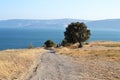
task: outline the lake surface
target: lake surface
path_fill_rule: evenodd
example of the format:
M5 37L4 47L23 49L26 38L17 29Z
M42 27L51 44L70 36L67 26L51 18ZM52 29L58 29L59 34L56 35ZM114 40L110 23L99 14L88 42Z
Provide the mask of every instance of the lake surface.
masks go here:
M43 46L44 42L49 39L52 40L57 43L61 43L61 42L64 37L64 31L66 30L62 29L58 30L59 29L44 29L36 28L32 28L26 29L28 28L21 29L23 28L6 29L0 28L0 50L9 49L24 48L28 48L31 43L34 47L38 47ZM120 31L114 31L106 30L108 31L98 30L91 30L92 32L91 38L88 40L91 41L102 40L106 41L110 40L108 41L120 41Z

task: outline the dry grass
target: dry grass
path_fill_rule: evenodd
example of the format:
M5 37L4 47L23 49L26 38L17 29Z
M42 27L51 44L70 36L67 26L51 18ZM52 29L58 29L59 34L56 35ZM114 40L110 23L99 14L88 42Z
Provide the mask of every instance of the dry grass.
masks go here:
M89 57L92 57L94 59L102 59L102 60L106 59L115 60L119 60L120 62L120 49L119 45L120 47L120 42L106 42L104 41L100 42L96 41L98 42L92 42L88 44L90 45L86 45L82 48L79 49L75 48L77 49L73 48L73 49L70 47L65 48L67 47L65 47L57 49L56 48L56 52L59 52L57 53L67 55L77 58L78 56L78 58L81 57L88 57L84 59L89 59Z
M99 46L112 47L120 47L120 42L116 42L108 41L98 41L94 42L91 42L90 45L93 46Z
M56 51L57 53L71 56L75 58L79 58L82 57L86 60L90 59L88 60L95 60L96 59L101 60L99 59L104 60L114 60L112 61L116 60L120 61L120 48L112 48L100 47L94 46L96 47L87 47L80 49L72 49L66 48L56 49Z
M59 55L60 54L70 56L74 58L77 62L83 64L85 68L84 70L86 75L89 75L89 77L93 77L97 79L95 80L120 80L120 49L119 45L120 47L120 42L91 42L93 43L89 43L89 45L82 47L84 48L77 49L65 48L65 47L57 49L56 48L56 53L57 51Z
M8 50L0 51L0 80L11 80L18 79L22 80L23 75L26 75L26 73L29 69L29 68L35 64L35 62L40 55L40 53L44 51L43 49L26 49L22 50Z

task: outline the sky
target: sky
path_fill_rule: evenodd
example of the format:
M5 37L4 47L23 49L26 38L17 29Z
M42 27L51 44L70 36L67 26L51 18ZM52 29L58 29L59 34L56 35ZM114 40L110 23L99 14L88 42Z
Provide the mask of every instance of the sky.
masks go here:
M116 19L120 18L120 0L0 0L0 20L13 19L57 19L68 18L77 19L92 20L109 19L118 18Z

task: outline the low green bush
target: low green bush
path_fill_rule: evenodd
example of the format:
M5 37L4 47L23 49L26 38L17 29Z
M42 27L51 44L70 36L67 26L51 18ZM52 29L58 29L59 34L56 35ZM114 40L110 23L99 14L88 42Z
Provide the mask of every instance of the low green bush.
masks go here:
M65 47L68 46L72 45L66 41L68 40L62 40L61 45Z
M47 40L44 44L45 47L56 47L56 44L51 40Z
M35 47L31 44L33 43L31 43L28 48L29 49L33 49Z

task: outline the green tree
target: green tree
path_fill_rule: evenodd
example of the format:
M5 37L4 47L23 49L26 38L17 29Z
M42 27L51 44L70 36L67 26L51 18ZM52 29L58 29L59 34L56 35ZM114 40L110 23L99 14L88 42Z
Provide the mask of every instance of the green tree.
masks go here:
M56 45L52 40L48 40L44 43L45 47L55 47Z
M74 23L72 23L67 26L69 27L67 27L65 32L64 33L65 39L68 43L72 43L73 44L79 42L80 46L79 44L79 48L82 47L82 42L84 42L89 39L91 34L89 29L87 29L87 27L84 23L76 22Z

